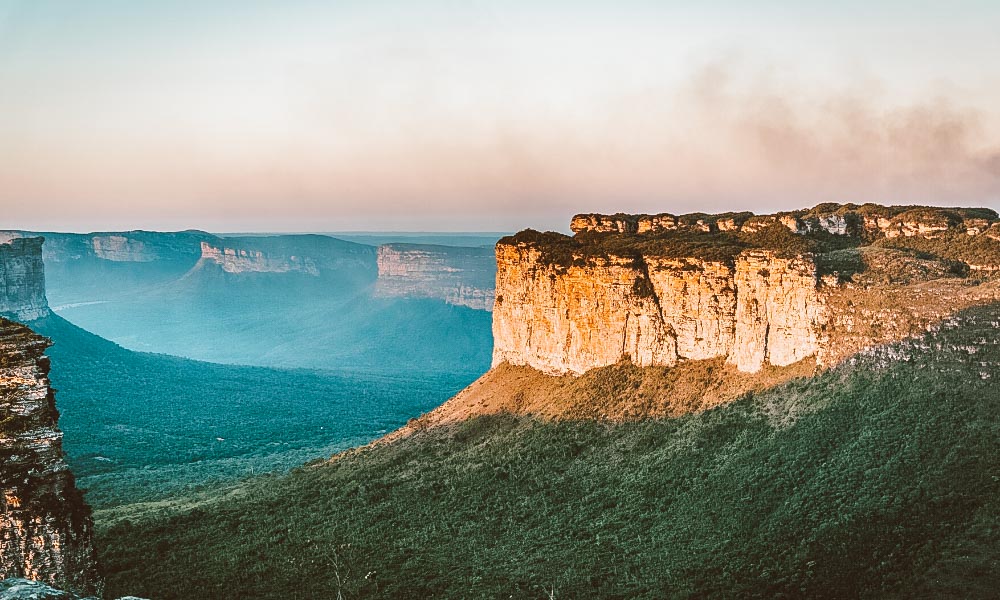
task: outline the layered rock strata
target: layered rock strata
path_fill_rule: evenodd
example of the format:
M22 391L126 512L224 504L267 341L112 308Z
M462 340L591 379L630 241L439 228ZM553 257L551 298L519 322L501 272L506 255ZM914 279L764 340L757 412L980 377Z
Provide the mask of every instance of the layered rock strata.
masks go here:
M91 240L92 247L95 257L114 262L151 262L158 259L158 255L154 249L141 240L130 238L124 235L114 234L94 235Z
M316 263L312 258L293 255L286 256L265 254L263 251L251 249L214 246L206 242L201 242L201 260L217 264L227 273L283 273L296 272L319 277L319 269Z
M767 364L785 366L817 353L818 335L826 318L814 262L806 258L780 258L767 251L742 252L733 263L687 258L678 259L650 256L639 259L622 257L594 258L565 269L546 262L540 249L528 245L498 244L497 298L494 313L494 365L504 362L529 366L550 374L580 373L627 359L639 366L671 366L684 359L696 360L722 357L742 371L755 372Z
M190 231L169 233L142 231L106 232L82 234L49 232L43 233L3 229L0 233L0 243L15 239L43 236L46 240L42 250L44 260L49 267L89 260L112 263L145 263L178 261L189 262L192 266L199 256L199 242L220 239L204 232Z
M504 363L532 367L550 375L575 374L625 361L641 366L672 366L687 360L722 359L743 373L755 373L768 366L782 367L813 357L820 366L831 365L863 347L912 335L961 308L999 300L1000 243L992 237L1000 221L993 210L824 205L809 210L758 216L743 212L723 215L577 215L572 222L575 237L526 231L497 243L497 293L494 314L494 366Z
M50 313L45 292L45 279L42 255L43 238L39 237L30 238L12 238L6 243L0 243L0 314L22 321L28 321L44 317Z
M196 267L217 266L224 272L232 274L253 273L301 274L313 277L342 276L349 272L363 279L369 278L374 281L376 274L376 251L374 247L345 241L323 235L303 234L286 236L265 236L230 238L221 238L214 242L204 241L200 242L201 256Z
M450 304L481 310L492 311L494 302L496 266L493 249L487 248L456 247L410 244L387 244L379 247L377 255L378 275L375 293L383 297L424 298L438 299Z
M49 362L44 353L50 342L25 326L0 318L0 578L21 577L80 592L94 593L99 585L92 539L92 522L90 512L75 484L64 458L53 391L49 384Z
M698 213L678 216L667 213L630 215L622 213L611 215L591 213L573 216L570 227L574 233L584 232L638 234L685 230L709 232L716 231L736 231L753 233L777 223L798 234L825 232L834 235L861 237L933 237L954 228L959 228L971 235L981 235L998 221L997 213L989 209L945 208L911 206L851 205L825 204L813 208L768 215L754 215L748 212L711 215Z

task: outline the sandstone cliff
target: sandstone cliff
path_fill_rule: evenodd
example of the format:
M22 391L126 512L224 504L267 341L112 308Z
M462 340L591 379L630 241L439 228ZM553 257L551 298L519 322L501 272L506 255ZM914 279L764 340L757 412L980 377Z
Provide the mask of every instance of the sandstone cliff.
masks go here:
M746 251L736 256L734 262L657 256L590 258L583 264L564 267L546 262L543 254L536 246L515 244L497 245L498 292L494 318L494 362L530 366L550 374L583 373L590 369L628 360L639 366L672 366L683 360L723 358L743 371L756 372L766 364L784 366L816 353L824 313L814 263L806 258L782 258L769 251Z
M743 213L671 216L579 215L572 220L575 237L527 230L497 243L497 293L493 319L495 344L492 369L449 401L379 441L383 443L485 414L527 414L546 419L594 419L624 421L677 416L709 409L793 379L813 377L818 371L871 352L895 352L901 339L922 345L921 336L949 325L956 313L974 306L1000 303L1000 219L993 210L826 205L803 212L809 218Z
M378 275L376 294L383 297L430 298L442 300L450 304L488 311L493 310L496 266L493 249L397 243L379 246L377 255Z
M219 265L227 273L276 273L299 272L314 276L319 276L319 270L313 260L307 257L291 256L269 256L258 250L223 247L215 247L206 242L201 242L201 257L203 261L213 262Z
M219 239L210 234L198 231L172 232L127 231L119 232L99 232L83 234L50 232L41 233L13 230L0 231L0 244L6 240L42 236L46 241L42 251L44 261L50 268L69 263L76 267L81 260L112 263L146 263L180 261L193 265L199 255L199 242Z
M28 321L40 318L50 314L46 297L44 267L42 256L43 237L31 238L9 238L8 243L0 243L0 314L22 321Z
M766 215L755 215L749 212L727 213L714 215L699 213L678 216L667 213L633 215L621 213L613 215L593 214L578 214L571 221L571 230L575 233L585 232L637 234L690 230L703 232L734 231L753 233L773 224L779 224L796 233L803 234L824 232L829 234L857 237L892 237L937 236L952 230L961 230L973 236L982 233L997 221L997 213L989 209L969 208L955 208L947 209L917 206L885 206L873 204L857 205L822 204L813 208Z
M92 542L92 523L90 513L65 462L61 446L62 434L58 429L54 393L49 384L49 361L43 354L50 342L22 325L0 318L0 578L19 577L40 581L65 589L89 593L95 592L99 585Z
M201 241L201 257L197 266L216 265L229 274L252 273L291 273L317 277L339 271L354 271L368 273L373 279L376 273L375 248L320 235L298 235L290 236L223 238L215 242Z
M497 246L497 294L494 315L494 363L529 366L551 375L579 374L625 360L639 366L671 366L683 361L722 359L742 372L754 373L767 366L783 367L811 357L826 366L866 346L910 335L960 308L997 299L997 281L992 276L1000 267L1000 244L991 236L1000 220L994 210L822 205L813 209L773 215L734 213L723 215L577 215L571 224L575 237L529 231L500 240Z
M99 258L116 262L151 262L158 259L158 255L155 249L141 240L127 237L124 235L111 234L107 235L96 235L92 237L91 242L94 254Z

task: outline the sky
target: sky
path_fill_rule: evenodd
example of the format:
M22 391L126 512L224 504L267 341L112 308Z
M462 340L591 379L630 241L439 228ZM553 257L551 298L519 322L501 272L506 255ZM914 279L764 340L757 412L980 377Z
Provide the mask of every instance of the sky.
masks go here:
M197 228L213 231L511 231L526 228L565 230L577 212L775 211L827 202L1000 206L1000 3L995 0L763 1L412 0L402 1L232 0L0 0L0 228L70 231Z

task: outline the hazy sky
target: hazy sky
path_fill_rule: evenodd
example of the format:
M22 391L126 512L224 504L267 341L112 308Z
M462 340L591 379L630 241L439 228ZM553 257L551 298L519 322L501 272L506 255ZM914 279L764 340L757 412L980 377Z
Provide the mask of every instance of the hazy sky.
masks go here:
M238 230L513 230L525 227L565 229L573 212L681 212L738 209L761 211L808 206L822 201L1000 205L1000 3L996 0L908 1L534 1L86 0L0 0L0 228L87 230L128 228Z

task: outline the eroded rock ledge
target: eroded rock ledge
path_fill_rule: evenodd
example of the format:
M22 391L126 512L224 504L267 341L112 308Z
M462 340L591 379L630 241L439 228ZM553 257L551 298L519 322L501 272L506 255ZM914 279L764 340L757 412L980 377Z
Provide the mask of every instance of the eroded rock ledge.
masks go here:
M19 320L28 321L44 317L50 313L45 291L45 279L42 253L43 237L30 237L28 238L10 238L4 243L0 243L0 315L6 314Z
M528 230L501 240L497 246L497 295L494 312L494 363L529 366L551 375L578 374L626 360L638 366L672 366L684 360L722 359L742 372L754 373L767 366L783 367L811 357L821 366L830 365L867 346L912 335L956 310L999 299L997 276L1000 271L1000 218L990 209L823 205L810 209L760 217L747 212L721 215L577 215L573 220L574 237Z
M438 299L454 305L489 311L493 309L495 276L496 271L493 251L487 248L453 247L435 245L394 243L379 246L377 253L378 275L376 294L383 297L426 298Z
M82 593L93 593L100 587L92 541L92 523L90 511L77 488L63 456L62 434L58 429L54 393L49 384L49 362L44 352L51 342L22 325L0 318L0 578L21 577Z
M736 212L717 214L694 213L679 216L667 213L653 215L643 214L633 215L621 213L613 215L591 213L573 216L570 227L574 233L587 232L639 234L686 230L706 232L734 231L753 233L774 224L780 224L796 234L825 233L858 237L879 235L891 238L897 237L934 236L959 228L971 235L987 234L996 237L1000 236L1000 227L995 210L980 208L944 208L917 206L886 206L874 204L855 205L827 203L812 208L766 215L756 215L751 212Z

